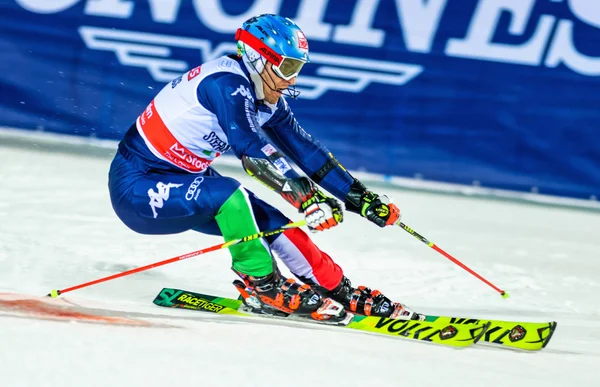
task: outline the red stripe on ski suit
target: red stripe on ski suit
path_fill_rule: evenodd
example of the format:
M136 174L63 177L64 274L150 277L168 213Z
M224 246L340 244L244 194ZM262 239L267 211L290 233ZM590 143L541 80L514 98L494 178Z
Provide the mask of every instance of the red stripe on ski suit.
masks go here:
M139 125L144 135L152 147L163 157L168 161L186 171L193 173L200 173L207 169L212 160L208 160L195 154L179 142L171 132L156 109L155 104L153 99L142 114L138 118Z

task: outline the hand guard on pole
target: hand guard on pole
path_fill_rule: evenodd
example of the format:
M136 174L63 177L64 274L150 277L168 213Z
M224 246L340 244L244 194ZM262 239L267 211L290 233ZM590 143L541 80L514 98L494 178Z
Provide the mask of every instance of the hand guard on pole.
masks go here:
M313 232L325 230L335 226L343 221L343 211L339 202L319 191L312 181L305 177L301 177L288 180L281 193L282 197L305 215L305 219L309 230Z
M343 221L343 211L340 203L335 199L325 196L310 179L306 177L288 178L279 172L269 160L243 156L242 161L245 169L248 174L279 194L287 201L302 213L304 213L308 228L313 232L328 229L335 226ZM283 157L278 153L272 155L273 158Z
M366 218L380 227L385 227L391 225L397 224L400 220L401 215L400 210L386 195L380 196L368 190L362 183L355 179L355 181L346 197L345 202L346 210L357 213Z

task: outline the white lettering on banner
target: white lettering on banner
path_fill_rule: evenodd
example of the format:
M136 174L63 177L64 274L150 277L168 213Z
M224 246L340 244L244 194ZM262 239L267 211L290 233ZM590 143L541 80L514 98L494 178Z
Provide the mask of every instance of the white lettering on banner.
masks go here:
M554 41L545 63L549 68L557 67L561 62L571 69L581 74L592 76L600 76L600 58L594 58L586 56L578 52L573 46L573 22L566 20L562 20L558 27Z
M234 16L225 13L221 5L222 0L194 0L195 9L198 17L207 27L214 31L222 33L233 33L241 26L243 22L252 17L261 14L266 13L277 14L280 8L282 0L255 0L246 12Z
M411 0L396 0L396 6L399 20L402 27L406 45L408 50L416 52L427 53L431 51L438 27L446 6L448 0L430 0L426 2Z
M85 14L90 15L127 19L132 16L135 6L135 2L131 0L87 0L84 11ZM57 13L66 10L81 1L79 0L16 0L16 2L24 8L32 12L43 13ZM181 0L147 0L149 1L152 18L155 22L171 23L175 22L181 5Z
M444 51L447 56L514 64L554 68L562 65L582 75L595 76L600 75L600 58L597 47L590 45L591 52L584 53L577 48L577 40L590 36L588 28L594 28L594 38L600 34L600 0L551 0L561 2L572 12L572 16L560 18L554 15L536 12L536 0L478 0L464 38L449 38ZM81 26L79 31L89 49L114 51L122 65L146 67L156 81L168 82L191 67L189 63L172 57L172 48L185 48L199 51L204 61L235 51L235 43L227 38L222 43L205 40L140 32ZM304 30L309 40L375 47L384 47L387 31L376 27L376 16L384 2L380 0L359 0L343 3L353 7L348 25L327 23L328 12L338 1L322 0L299 0L295 20ZM334 75L330 62L316 69L317 76L303 76L298 79L298 87L308 89L301 97L317 98L328 90L359 92L372 82L403 84L408 81L399 81L422 71L422 66L398 63L404 69L389 72L374 70L368 67L337 64L343 68L344 75ZM431 51L450 0L393 0L406 49L411 52L427 53ZM242 14L230 15L224 9L225 0L193 0L192 4L197 17L206 27L218 33L231 34L250 16L265 13L280 13L284 0L247 0L247 6ZM138 2L131 0L15 0L17 4L28 11L46 14L62 12L80 3L85 4L84 11L87 15L125 19L133 17ZM152 21L159 23L176 23L180 14L182 0L148 0ZM507 34L520 38L520 43L502 43L496 40L497 36ZM363 60L388 66L395 63L367 59L337 56L344 59ZM587 29L576 35L573 30L583 23ZM311 58L326 58L327 54L311 52ZM502 31L506 14L510 17L506 31Z
M347 26L338 26L335 30L333 41L340 43L347 43L360 44L378 47L383 45L385 37L385 31L380 29L373 29L374 19L380 0L360 0L354 9L351 24Z
M157 218L158 215L156 209L161 209L164 205L164 201L168 201L170 194L170 188L179 188L184 184L177 184L171 183L165 184L161 182L157 182L157 193L152 189L148 189L148 195L150 199L149 204L152 210L154 218Z
M86 14L98 16L121 18L126 19L131 17L134 10L135 2L130 0L88 0L85 10ZM181 0L148 0L153 21L164 23L175 23L181 4Z
M154 21L165 23L174 23L177 19L178 14L181 4L181 0L149 0L152 17Z
M528 42L519 45L509 44L493 43L492 39L497 28L502 11L507 11L511 13L511 21L509 27L509 32L514 35L521 35L525 32L535 0L481 0L475 12L474 20L465 39L450 39L446 48L446 54L453 56L480 59L484 59L502 62L531 65L539 65L556 17L545 15L541 16L539 24L537 24L534 35Z
M532 38L527 42L520 45L493 43L492 39L497 30L501 14L504 10L510 12L512 17L508 32L514 35L519 35L524 33L531 18L535 0L481 0L475 12L466 39L450 39L446 48L446 55L536 66L542 64L543 56L546 47L550 46L544 65L551 67L556 67L562 63L572 70L584 75L595 76L600 75L600 58L585 56L576 49L573 34L573 23L570 19L557 21L555 16L542 15L537 24ZM568 5L577 17L581 17L584 12L587 16L581 20L597 27L600 23L600 0L569 0ZM552 31L554 24L558 24L553 41L550 41Z
M557 29L553 43L546 59L545 65L549 67L556 67L562 63L571 69L579 73L590 76L600 76L600 58L595 58L584 55L578 52L574 46L573 30L574 26L572 21L568 20L561 20ZM569 0L569 5L572 12L579 18L586 23L600 29L600 0Z
M300 3L297 16L293 19L297 24L302 27L303 31L308 39L311 39L323 41L329 41L333 26L329 23L324 23L323 21L329 0L305 0Z
M134 6L134 2L129 0L88 0L85 9L85 13L89 15L112 17L126 19L130 18L133 12Z
M31 12L39 13L43 14L50 13L56 13L61 12L71 7L81 0L56 0L52 1L44 0L15 0L21 7Z
M354 8L350 24L346 26L336 26L332 38L331 35L332 25L323 21L329 0L304 0L300 5L297 16L294 20L301 26L309 39L327 41L332 40L337 43L362 45L376 47L383 47L386 35L385 31L380 29L374 29L375 16L382 0L359 0ZM408 49L417 52L430 52L439 24L448 0L395 0L398 17Z
M569 7L571 11L578 18L582 21L597 28L600 28L600 0L568 0Z

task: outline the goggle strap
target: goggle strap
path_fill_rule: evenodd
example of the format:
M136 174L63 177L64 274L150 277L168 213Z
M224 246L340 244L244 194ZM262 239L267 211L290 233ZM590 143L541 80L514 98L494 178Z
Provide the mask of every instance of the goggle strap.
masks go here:
M255 50L259 52L271 63L276 66L280 65L283 59L283 57L275 52L268 46L262 41L250 33L246 30L240 28L236 32L235 39L243 42L248 45Z

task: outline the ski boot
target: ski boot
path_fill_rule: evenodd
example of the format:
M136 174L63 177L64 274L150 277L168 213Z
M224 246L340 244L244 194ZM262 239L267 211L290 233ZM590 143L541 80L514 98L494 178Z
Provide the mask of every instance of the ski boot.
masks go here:
M268 275L261 277L253 277L238 273L244 281L236 280L232 282L241 295L244 303L251 313L267 314L279 317L287 317L294 316L336 325L345 325L351 321L353 317L352 313L347 313L343 305L329 298L324 298L307 284L301 285L292 279L281 277L277 270Z
M338 286L334 289L329 291L321 287L316 287L324 297L329 297L343 305L349 311L353 313L368 316L372 316L385 317L393 319L408 320L424 320L425 316L417 313L411 310L401 303L394 303L377 290L373 290L364 286L352 287L350 280L344 276Z

